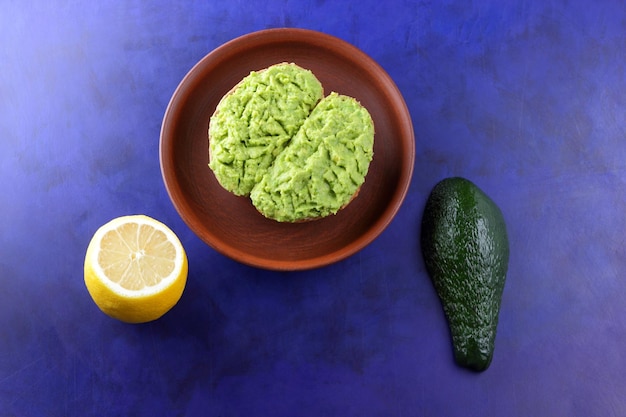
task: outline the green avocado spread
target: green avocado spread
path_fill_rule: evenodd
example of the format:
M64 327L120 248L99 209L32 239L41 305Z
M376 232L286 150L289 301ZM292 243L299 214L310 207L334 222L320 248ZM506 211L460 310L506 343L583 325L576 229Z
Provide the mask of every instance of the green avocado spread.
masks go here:
M316 106L285 150L279 154L269 171L253 189L250 196L255 207L267 217L282 221L294 221L322 217L335 213L348 203L363 183L373 156L373 145L374 131L372 119L366 109L359 104L354 98L332 93Z
M312 72L293 64L279 64L257 72L252 72L239 83L219 103L209 125L209 141L210 166L222 186L237 195L247 195L261 179L278 154L280 154L298 130L311 111L323 96L323 87Z
M266 217L283 222L310 220L336 213L350 202L364 182L373 157L374 125L369 112L354 98L334 93L324 98L322 86L313 73L294 64L278 64L261 71L251 73L220 101L209 123L209 165L221 186L237 195L249 195L254 206Z

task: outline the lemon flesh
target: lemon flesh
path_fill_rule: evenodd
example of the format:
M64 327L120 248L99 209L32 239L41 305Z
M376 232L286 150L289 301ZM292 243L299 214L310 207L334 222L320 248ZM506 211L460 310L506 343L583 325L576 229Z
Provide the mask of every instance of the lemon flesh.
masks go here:
M172 308L179 300L185 287L188 270L188 262L183 246L173 231L159 221L143 215L122 216L112 220L99 228L93 236L86 253L84 268L84 278L87 289L96 305L106 314L121 321L132 323L140 323L156 320Z

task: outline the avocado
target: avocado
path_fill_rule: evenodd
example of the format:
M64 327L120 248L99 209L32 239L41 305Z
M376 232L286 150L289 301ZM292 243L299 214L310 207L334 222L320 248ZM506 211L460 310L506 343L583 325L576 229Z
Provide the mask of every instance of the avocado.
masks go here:
M318 103L304 122L289 144L276 158L260 182L253 187L250 195L253 205L266 217L283 222L293 222L322 217L335 214L349 203L364 182L373 156L374 126L369 112L354 98L333 92Z
M323 97L323 86L311 71L292 63L275 64L261 71L253 71L239 82L236 86L221 99L209 121L209 166L222 186L229 191L237 195L248 195L254 186L265 174L278 154L284 150L317 104Z
M363 184L373 157L374 123L369 111L354 98L334 92L325 97L322 84L311 71L292 63L280 63L259 71L252 71L221 99L209 121L209 166L221 187L239 196L249 196L254 207L267 218L282 222L303 222L335 214L351 202Z
M445 179L436 184L428 198L423 215L421 227L421 248L427 271L441 301L451 333L455 360L458 365L477 371L485 371L492 361L499 313L509 260L509 246L505 223L501 210L485 193L469 180L459 177Z

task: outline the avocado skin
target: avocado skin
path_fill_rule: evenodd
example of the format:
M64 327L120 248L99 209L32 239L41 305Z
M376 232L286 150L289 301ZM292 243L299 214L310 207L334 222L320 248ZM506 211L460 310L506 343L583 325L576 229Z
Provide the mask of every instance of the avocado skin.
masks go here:
M444 179L434 187L427 201L422 221L421 238L422 253L427 270L442 304L450 328L456 362L461 366L477 371L485 371L489 366L492 359L501 301L509 261L509 246L505 223L501 210L485 193L469 180L458 177Z

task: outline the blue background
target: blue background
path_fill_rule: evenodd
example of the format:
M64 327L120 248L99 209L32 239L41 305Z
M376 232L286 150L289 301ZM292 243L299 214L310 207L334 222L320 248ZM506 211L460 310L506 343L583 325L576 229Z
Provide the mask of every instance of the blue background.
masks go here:
M8 1L1 2L0 42L0 416L626 416L626 228L624 205L626 198L626 7L622 1L498 0L387 1L137 1ZM415 128L416 158L412 184L398 216L378 239L354 256L324 269L290 273L265 271L238 264L207 247L183 223L165 192L159 165L159 132L166 106L177 85L196 62L220 44L246 33L271 27L300 27L323 31L356 45L377 61L394 79L406 100ZM492 366L480 375L454 365L450 338L441 307L424 268L418 240L423 206L434 183L453 174L471 179L497 202L507 219L511 256ZM127 325L104 316L91 300L83 284L82 269L85 249L94 231L112 217L142 212L165 222L179 235L188 253L190 269L187 287L180 302L162 319L143 325Z

